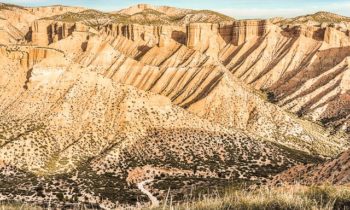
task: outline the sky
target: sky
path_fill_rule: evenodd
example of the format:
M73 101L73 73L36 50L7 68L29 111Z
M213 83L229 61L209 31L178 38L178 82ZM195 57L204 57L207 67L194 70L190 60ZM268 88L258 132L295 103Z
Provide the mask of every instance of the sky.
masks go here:
M350 17L350 0L102 0L104 1L98 0L0 0L2 2L22 5L25 6L40 6L55 5L59 4L62 5L81 6L104 11L115 11L135 4L144 3L156 5L162 5L173 6L182 8L201 9L207 9L217 11L238 19L257 18L282 17L294 17L300 15L310 14L319 11L327 11Z

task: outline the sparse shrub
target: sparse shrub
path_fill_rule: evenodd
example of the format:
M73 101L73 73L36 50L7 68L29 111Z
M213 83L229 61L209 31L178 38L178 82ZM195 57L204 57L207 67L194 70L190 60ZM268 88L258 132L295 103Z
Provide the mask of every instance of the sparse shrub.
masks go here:
M56 194L57 199L60 201L64 201L64 197L63 193L60 192Z

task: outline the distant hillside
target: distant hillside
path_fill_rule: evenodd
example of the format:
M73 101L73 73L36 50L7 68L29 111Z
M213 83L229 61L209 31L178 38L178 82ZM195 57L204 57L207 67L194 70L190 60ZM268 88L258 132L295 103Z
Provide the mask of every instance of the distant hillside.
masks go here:
M44 17L43 19L68 22L81 22L85 23L85 24L93 27L103 25L111 22L118 21L124 23L127 18L128 17L123 17L122 15L116 16L118 15L112 15L95 10L89 9L91 10L87 10L80 12L76 13L74 12L69 12L62 14L49 17Z
M123 14L131 16L133 20L138 21L142 21L142 17L138 14L142 14L147 17L152 15L158 15L158 21L162 19L168 19L169 23L184 24L192 22L205 22L212 23L228 21L233 21L234 18L212 11L208 10L198 10L184 9L172 7L164 6L156 6L144 4L140 4L115 12L118 14Z
M3 9L10 10L13 8L24 8L22 7L17 5L2 3L0 3L0 10L5 10Z
M45 17L44 19L49 19L58 21L73 22L83 22L90 26L94 26L103 25L109 23L137 24L150 25L180 25L195 22L214 23L232 21L235 19L216 12L208 10L188 10L184 13L180 11L176 12L170 12L170 14L177 14L175 15L169 15L168 12L161 12L167 10L163 9L159 9L153 8L146 8L142 10L131 10L136 12L127 12L123 11L114 13L105 13L100 11L94 10L87 10L80 12L69 12L49 17Z
M162 13L165 13L170 16L175 16L188 13L191 12L193 12L193 10L189 9L185 9L173 7L165 6L155 6L147 4L136 4L138 5L131 6L129 7L116 12L117 13L129 15L133 15L137 13L139 13L146 10L155 10Z
M286 19L281 22L283 23L294 24L298 24L305 23L311 21L317 23L335 23L346 22L350 22L350 17L348 17L332 13L328 12L321 11L316 13L302 16L294 17L296 18Z

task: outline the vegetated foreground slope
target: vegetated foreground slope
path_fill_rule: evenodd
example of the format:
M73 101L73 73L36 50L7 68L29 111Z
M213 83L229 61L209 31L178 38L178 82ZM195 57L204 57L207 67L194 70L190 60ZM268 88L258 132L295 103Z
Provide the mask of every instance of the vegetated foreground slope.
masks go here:
M195 188L199 190L212 186L224 186L231 182L264 182L272 176L295 165L322 161L326 157L333 157L348 148L348 137L346 133L336 133L314 122L329 119L323 124L347 130L346 108L347 82L349 34L343 29L330 26L278 26L264 20L253 20L225 22L220 15L210 12L196 16L198 11L141 5L114 13L104 13L97 11L66 7L25 8L6 5L5 14L33 17L25 24L9 24L11 15L4 16L0 53L0 101L0 199L21 200L43 204L50 202L54 204L85 202L105 208L113 208L121 204L130 205L147 202L149 198L137 187L146 180L152 180L147 187L157 199L165 198L170 188L173 199L183 199L183 194ZM130 23L121 19L154 14L163 22L146 25ZM300 118L296 115L310 117L313 122ZM181 17L174 27L174 17Z
M223 181L233 177L243 180L252 180L264 178L283 170L297 163L303 162L303 156L299 158L272 143L256 140L241 131L216 124L191 114L179 107L172 105L168 98L139 90L132 87L115 83L110 79L77 64L64 65L67 59L64 55L58 54L33 66L30 75L20 75L1 84L3 90L1 110L1 149L0 158L4 164L2 170L3 182L3 195L10 199L19 199L24 198L30 201L37 188L41 189L40 195L37 201L46 201L61 198L54 194L54 183L60 182L60 191L71 200L76 198L83 202L86 196L88 202L94 202L98 199L106 201L102 204L111 207L118 202L127 203L136 199L139 193L134 192L136 183L148 178L154 178L161 175L178 179L191 180L201 177L203 183L214 180ZM19 183L23 188L14 185L8 186L8 179L20 182L23 176L31 180L43 176L46 180ZM2 61L9 63L8 69L2 70L4 75L10 75L14 62L2 55ZM115 193L105 189L114 180ZM21 79L26 88L17 85ZM76 192L69 191L70 187L76 187ZM186 187L186 182L179 182L180 186ZM131 193L122 197L124 190ZM34 190L23 192L22 188ZM158 178L158 182L162 183L162 178ZM53 185L45 185L46 181ZM93 180L98 176L99 181ZM159 196L166 196L160 192ZM21 69L18 65L17 70Z
M151 208L150 209L170 208L175 210L190 209L196 210L209 209L224 209L226 208L243 210L264 209L293 209L297 210L312 209L346 209L350 205L348 204L350 193L348 186L333 186L329 185L313 186L305 186L297 184L283 187L268 187L264 186L259 188L253 189L242 187L230 187L222 193L214 193L202 197L198 199L193 198L185 201L179 205L169 202L165 206L167 207Z

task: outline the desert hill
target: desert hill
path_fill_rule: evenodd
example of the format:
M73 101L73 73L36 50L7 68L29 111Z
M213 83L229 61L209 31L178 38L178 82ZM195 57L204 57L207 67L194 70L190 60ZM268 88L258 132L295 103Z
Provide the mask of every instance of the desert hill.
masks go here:
M51 52L50 58L45 58L33 66L29 76L26 71L18 72L15 81L11 69L22 69L15 61L2 55L2 61L10 64L2 72L5 77L2 81L1 86L5 93L1 95L2 102L1 109L1 159L5 165L2 171L6 183L6 174L11 174L11 179L18 179L22 176L31 176L45 177L45 180L38 180L32 184L23 183L25 188L34 189L45 184L44 197L37 202L49 202L52 185L46 186L46 182L60 182L61 193L70 198L75 197L80 200L87 196L91 198L90 202L94 202L93 198L107 200L105 205L114 206L117 202L128 203L127 199L119 194L124 190L132 192L136 190L136 183L146 179L153 179L161 175L170 178L180 178L186 180L193 180L202 176L204 185L211 183L215 180L222 181L234 177L244 180L264 179L295 164L311 161L313 159L305 160L302 152L299 156L285 148L266 141L256 139L237 129L230 128L205 120L174 105L166 97L142 91L130 86L114 83L111 79L78 64L66 65L68 59L60 52ZM118 185L116 193L98 190L112 180L106 178L98 183L88 184L93 179L85 176L86 174L108 176L114 175ZM6 187L14 193L2 193L10 199L29 198L25 196L36 191L30 191L23 195L20 189ZM84 190L72 193L68 190L71 185ZM74 177L76 173L81 174L83 180ZM156 183L160 184L167 180L157 179ZM130 196L138 197L131 192ZM158 196L165 196L164 192ZM85 168L80 168L82 164Z
M348 17L332 13L323 11L321 11L316 13L303 16L299 16L294 18L288 19L282 21L284 25L285 24L287 23L290 24L300 24L304 23L315 24L332 23L332 24L344 22L350 22L350 18Z
M46 205L49 201L59 206L66 202L74 203L85 202L109 209L121 205L135 205L150 200L141 186L149 182L148 190L159 200L164 199L170 186L175 200L183 200L183 194L197 187L199 191L214 185L220 187L232 182L264 183L276 174L302 164L315 164L337 156L349 148L349 77L350 35L346 23L347 19L325 13L319 15L342 20L320 25L282 23L268 20L236 20L211 11L199 11L161 6L139 5L111 13L77 7L58 6L31 8L2 4L0 15L0 101L0 199L19 200Z
M117 13L119 13L129 15L134 15L134 14L142 12L146 10L154 10L162 13L166 13L170 16L175 16L188 13L194 11L190 9L183 9L174 7L164 6L156 6L148 4L139 4L137 5L131 6L129 7L116 12Z
M128 8L120 10L116 13L122 14L129 15L134 18L141 14L146 15L152 13L159 16L163 15L168 17L172 22L180 24L187 24L191 22L206 22L213 23L226 22L224 21L230 22L234 20L234 18L212 11L208 10L198 10L184 9L166 6L156 6L145 4L137 4L139 5L132 6ZM162 19L164 18L159 18Z
M227 22L232 22L234 19L216 12L207 10L192 10L163 6L156 6L141 4L115 12L109 13L93 10L86 10L73 12L77 10L72 10L68 12L51 16L46 16L45 19L56 20L54 21L77 22L82 22L87 25L97 28L102 27L108 24L113 24L117 23L122 24L160 25L182 25L194 22L212 23Z

